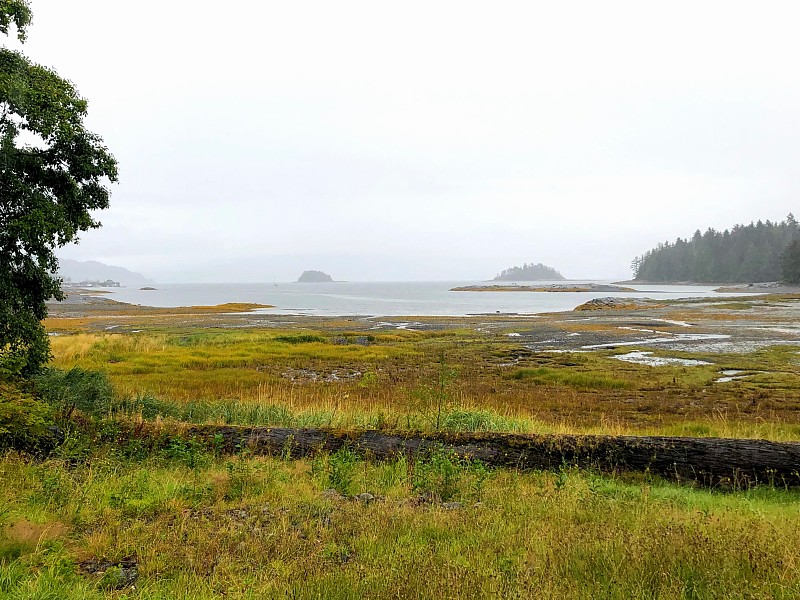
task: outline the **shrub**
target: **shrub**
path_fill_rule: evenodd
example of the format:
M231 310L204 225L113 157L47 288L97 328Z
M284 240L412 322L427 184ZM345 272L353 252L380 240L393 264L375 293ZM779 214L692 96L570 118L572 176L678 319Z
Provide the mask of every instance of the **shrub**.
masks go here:
M332 454L318 457L314 462L313 469L316 473L321 474L325 487L334 489L343 495L347 496L351 494L354 482L357 466L360 459L358 455L348 447L344 446Z
M308 334L297 334L293 335L281 335L274 338L275 341L291 344L316 343L314 342L323 343L327 341L323 336Z
M51 368L46 369L33 379L36 391L44 401L63 413L70 410L74 407L87 414L98 416L105 416L111 408L114 396L112 387L105 373L98 371L85 370L78 367L74 367L68 371Z
M427 456L418 460L414 466L412 481L412 489L416 492L444 501L452 500L460 491L459 481L462 469L462 459L453 452L438 447Z
M52 422L51 409L45 404L38 401L12 384L0 382L0 449L13 448L30 451L35 450L47 445L52 445L54 434L51 430Z
M209 464L211 459L202 443L195 439L184 441L175 439L162 451L163 456L168 459L177 461L192 469L203 467Z
M482 499L484 485L491 472L483 462L459 456L454 451L439 447L432 450L425 456L418 458L414 464L411 480L412 490L430 499L444 501L450 501L457 497L462 498L471 497L477 500Z

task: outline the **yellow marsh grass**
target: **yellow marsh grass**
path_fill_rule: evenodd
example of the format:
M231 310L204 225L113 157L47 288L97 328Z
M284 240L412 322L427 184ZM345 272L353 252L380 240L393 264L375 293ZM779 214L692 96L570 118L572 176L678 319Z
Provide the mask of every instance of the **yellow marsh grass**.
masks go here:
M283 406L294 412L334 412L337 424L375 422L380 414L387 424L402 426L434 412L441 354L458 373L445 392L442 403L445 410L486 411L517 423L513 429L533 431L722 435L796 440L800 434L800 380L793 348L776 348L745 355L705 356L715 365L695 367L652 367L613 360L614 351L568 355L534 354L523 357L516 366L500 367L510 346L483 343L471 333L390 332L377 334L369 345L331 343L336 336L360 337L364 334L328 334L310 330L257 330L237 331L188 328L167 333L87 334L57 337L52 340L56 366L66 368L76 366L107 371L119 395L129 397L146 394L177 403L197 401L240 403L246 407ZM723 385L712 383L722 367L774 372ZM307 339L324 340L293 344L284 340ZM515 378L525 370L533 376ZM334 374L339 381L324 382Z
M51 318L44 319L43 323L46 329L51 332L66 333L78 333L86 331L96 321L90 317L82 318Z
M123 353L127 355L155 353L164 351L167 345L167 336L155 334L141 335L127 334L85 334L57 337L51 339L51 347L58 364L97 363L113 353Z
M389 334L368 346L353 344L339 346L321 342L294 343L277 340L283 336L290 340L304 332L270 332L163 334L82 334L53 338L52 347L56 366L67 368L78 365L85 369L104 369L122 394L150 393L177 400L233 398L264 398L268 395L280 399L285 398L287 385L281 376L286 372L318 369L326 375L341 369L353 373L358 370L365 371L397 357L412 357L417 353L411 348L391 345L394 341L406 339L407 335ZM317 401L313 393L306 393L310 401ZM324 365L334 360L336 367ZM329 390L321 395L333 396Z

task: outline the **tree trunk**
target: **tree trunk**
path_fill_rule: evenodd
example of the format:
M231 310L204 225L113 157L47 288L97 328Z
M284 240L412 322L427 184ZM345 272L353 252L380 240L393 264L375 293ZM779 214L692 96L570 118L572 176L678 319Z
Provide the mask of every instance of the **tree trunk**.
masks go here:
M440 449L496 467L509 467L527 470L552 470L567 466L595 469L605 472L639 471L648 472L672 479L695 482L708 486L741 487L762 483L800 487L800 444L747 439L611 436L532 435L493 433L432 433L365 431L344 431L325 429L299 429L264 427L200 426L188 429L189 435L232 452L245 449L256 454L285 454L291 456L303 456L322 451L332 452L346 446L364 456L383 460L400 455L419 456Z

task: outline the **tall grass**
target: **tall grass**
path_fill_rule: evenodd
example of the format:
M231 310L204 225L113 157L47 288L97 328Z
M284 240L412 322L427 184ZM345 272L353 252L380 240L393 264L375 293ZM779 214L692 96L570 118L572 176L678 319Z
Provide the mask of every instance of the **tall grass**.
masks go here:
M605 375L577 372L541 367L533 369L520 369L514 372L512 378L519 380L530 380L536 383L547 383L565 385L586 389L622 389L630 386L627 381Z
M800 498L797 493L766 488L726 494L695 490L650 479L631 481L569 470L556 473L481 472L441 456L416 464L404 460L374 463L354 458L321 456L322 465L315 468L312 460L285 461L280 458L189 458L181 449L169 449L136 462L124 459L121 450L96 449L90 461L66 469L58 460L36 463L11 453L0 458L1 489L0 593L9 597L97 598L101 597L190 598L318 597L433 598L537 597L542 598L676 598L797 597L800 593ZM80 566L98 558L113 563L126 559L134 561L139 574L135 590L115 591L104 588L103 579ZM371 503L321 493L333 481L348 494L371 493Z
M187 328L168 331L121 334L96 333L53 338L54 365L67 371L75 366L105 372L122 401L111 410L135 414L139 406L143 415L253 424L329 423L426 428L437 422L442 429L599 432L616 433L767 436L771 439L800 439L800 371L792 348L765 349L748 355L711 355L702 357L715 364L697 367L652 367L613 360L614 350L588 354L525 354L508 363L509 346L476 340L474 334L401 332L362 334L308 330L218 330ZM721 386L713 382L722 368L746 369L759 374ZM458 374L446 387L445 401L434 401L443 391L435 384L441 376L441 356Z

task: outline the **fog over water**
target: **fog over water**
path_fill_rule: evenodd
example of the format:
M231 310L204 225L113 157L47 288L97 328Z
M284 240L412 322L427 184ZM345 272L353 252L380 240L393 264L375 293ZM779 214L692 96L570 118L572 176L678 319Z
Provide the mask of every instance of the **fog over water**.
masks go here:
M321 269L342 280L479 280L524 262L544 262L572 278L625 278L632 258L660 242L710 227L720 229L760 219L780 220L798 207L800 141L800 37L795 33L800 10L796 3L680 2L473 3L469 2L264 2L33 0L34 22L23 51L73 81L89 101L88 126L102 136L120 163L120 184L113 186L112 207L100 215L104 226L61 252L64 258L94 259L138 271L160 282L293 281L304 269Z

